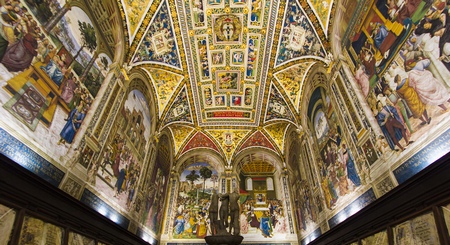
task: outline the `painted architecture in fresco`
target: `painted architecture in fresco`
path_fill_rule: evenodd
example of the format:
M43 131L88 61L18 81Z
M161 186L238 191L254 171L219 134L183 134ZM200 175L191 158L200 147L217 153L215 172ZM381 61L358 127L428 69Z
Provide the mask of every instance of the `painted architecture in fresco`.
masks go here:
M160 234L163 221L165 198L168 192L167 190L169 181L169 176L170 156L169 141L167 137L163 136L160 141L161 145L157 153L156 162L152 172L148 177L145 183L144 190L144 210L142 216L143 224L156 234Z
M10 14L18 18L9 21L4 27L8 38L4 41L9 47L1 50L0 75L2 84L13 97L5 96L3 108L30 129L38 134L45 132L50 133L52 141L44 144L54 144L53 138L59 138L56 143L68 146L73 142L74 138L93 102L104 79L111 61L108 55L98 53L96 37L91 21L80 8L73 8L63 16L57 16L52 13L59 10L63 11L61 3L54 1L50 4L36 3L11 3L21 11L10 10ZM37 128L40 121L45 125L42 129ZM35 137L39 141L46 140Z
M134 90L129 93L127 98L116 119L118 123L118 127L114 129L110 142L104 149L103 155L97 164L93 164L88 167L88 182L94 186L110 198L114 198L124 209L131 209L134 202L143 169L144 154L150 135L150 112L148 107L148 103L142 93L138 90Z
M153 243L200 243L205 236L211 234L208 210L213 189L222 195L237 187L240 195L240 232L245 238L258 243L304 243L326 232L422 170L450 149L439 142L449 142L450 74L450 5L442 0L420 0L398 1L381 0L359 1L343 19L343 24L336 28L343 33L342 43L329 43L336 1L256 0L95 1L86 6L83 1L63 1L0 0L0 152L123 227Z
M182 172L179 186L179 190L177 199L173 224L171 231L174 239L198 239L211 234L209 210L211 203L211 196L214 190L218 193L219 201L219 209L222 210L223 199L226 193L221 192L222 186L218 173L208 163L197 163L189 166ZM275 238L284 237L288 232L288 225L283 202L277 198L281 194L277 192L277 187L274 183L274 177L273 173L267 173L267 176L258 176L242 171L240 177L241 181L238 188L240 195L239 206L240 204L240 234L248 239ZM273 167L266 167L271 170L273 171ZM223 218L219 215L219 220Z
M441 1L411 1L401 8L394 4L388 4L384 1L376 1L371 7L358 33L353 37L349 51L349 56L352 60L354 65L354 75L359 89L369 106L382 131L375 144L380 155L389 154L393 151L401 151L411 143L423 136L428 129L440 123L447 113L450 99L448 79L450 75L447 62L445 48L448 41L446 24L444 20L447 15L446 4Z
M241 235L248 239L272 238L277 239L285 237L289 232L286 210L280 196L280 193L276 191L278 186L275 184L274 175L269 173L263 176L256 176L245 172L247 166L244 166L240 176L243 181L240 183L241 191L241 212L240 217Z
M176 212L171 232L172 232L174 238L179 239L203 238L207 235L211 235L208 213L211 197L213 191L219 192L218 174L216 170L211 167L208 163L195 163L186 167L181 174L178 194L176 202Z

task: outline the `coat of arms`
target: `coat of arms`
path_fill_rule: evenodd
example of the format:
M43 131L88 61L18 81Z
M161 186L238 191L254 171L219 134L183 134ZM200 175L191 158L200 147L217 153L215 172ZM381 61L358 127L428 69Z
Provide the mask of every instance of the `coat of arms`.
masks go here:
M223 15L216 18L214 24L214 30L216 37L216 42L232 43L239 42L242 30L242 26L241 19L238 17L234 15Z

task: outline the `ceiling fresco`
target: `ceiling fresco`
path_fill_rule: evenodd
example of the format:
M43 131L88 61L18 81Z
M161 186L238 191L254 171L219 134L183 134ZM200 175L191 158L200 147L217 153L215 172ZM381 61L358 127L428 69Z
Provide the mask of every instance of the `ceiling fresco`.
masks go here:
M274 76L279 83L280 83L289 99L297 111L300 110L298 106L300 101L302 88L308 71L316 62L312 61L312 62L305 61L296 65L294 65L286 69L276 73Z
M181 64L179 51L172 20L170 14L169 8L166 1L162 1L161 5L160 5L147 28L146 32L141 41L135 54L132 59L132 64L138 64L143 62L159 64L181 69Z
M158 132L167 127L173 135L175 152L178 157L195 148L210 148L226 158L229 163L237 153L253 146L263 147L281 153L284 146L284 133L289 125L296 126L300 117L298 113L304 83L311 67L317 64L326 64L329 51L328 28L333 11L333 0L320 1L316 0L299 1L295 0L280 1L256 0L140 0L136 1L118 0L124 15L128 46L127 67L144 69L156 93L158 113L161 120L157 128Z
M284 146L284 138L285 132L289 125L288 123L275 123L277 124L273 124L265 126L264 128L269 135L273 138L276 144L280 150L280 152L283 152Z
M207 136L203 133L201 132L197 132L188 142L184 147L180 155L181 155L191 150L198 148L203 148L210 149L217 152L217 153L221 154L221 152L215 143Z
M137 29L143 18L148 11L149 9L152 5L151 4L153 0L122 0L123 5L125 9L126 15L126 21L128 25L129 36L135 36L136 32ZM142 7L145 6L147 7Z
M257 153L252 153L247 155L241 159L240 159L238 164L237 165L246 173L251 173L255 174L260 173L267 173L272 172L275 170L274 166L276 166L277 159L276 159L271 155L259 152Z
M179 122L188 123L192 124L193 123L190 105L189 103L189 99L187 95L188 94L186 88L187 87L183 87L176 97L167 113L165 118L162 122L162 125L170 125L168 124Z
M161 116L169 101L184 77L180 75L161 69L147 68L149 69L144 69L150 77L155 89L158 101L159 116Z
M315 14L318 18L321 25L324 30L325 33L327 33L328 27L329 25L331 12L332 8L331 7L334 1L332 0L308 0L308 5L309 3L311 7Z
M265 119L266 122L274 120L287 120L291 122L295 122L295 117L291 110L290 109L284 97L276 87L273 83L268 94L268 102L266 114Z
M175 153L176 155L179 151L181 147L189 137L188 137L194 130L194 128L186 126L180 125L174 125L170 127L169 128L172 133L173 139L174 141Z
M242 151L243 150L254 147L260 147L269 149L275 152L278 152L276 148L274 146L264 134L260 131L256 131L240 146L239 150L235 151L238 153Z
M227 129L223 130L207 130L207 131L220 145L225 155L228 162L230 162L232 158L234 152L236 148L243 139L250 131L251 130L234 130Z

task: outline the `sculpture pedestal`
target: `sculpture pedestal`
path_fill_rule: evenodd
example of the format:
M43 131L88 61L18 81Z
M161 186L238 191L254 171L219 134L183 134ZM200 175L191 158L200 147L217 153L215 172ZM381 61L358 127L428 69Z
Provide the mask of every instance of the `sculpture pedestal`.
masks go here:
M205 240L208 245L238 245L242 243L243 237L239 235L215 235L213 236L207 236L206 235Z

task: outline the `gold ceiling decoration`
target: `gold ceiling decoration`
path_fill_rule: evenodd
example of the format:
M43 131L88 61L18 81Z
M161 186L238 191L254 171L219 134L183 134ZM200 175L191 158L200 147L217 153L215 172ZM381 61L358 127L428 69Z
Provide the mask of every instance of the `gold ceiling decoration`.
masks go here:
M334 1L328 0L319 2L310 0L300 2L296 0L281 1L255 0L216 0L212 1L182 0L141 0L120 3L124 11L130 45L127 57L130 67L136 66L146 70L155 89L159 116L163 120L158 126L157 131L169 125L174 137L176 153L185 143L182 137L189 137L192 128L177 125L177 123L188 124L210 134L222 149L228 161L232 161L234 152L246 134L259 128L264 128L273 141L282 151L284 139L284 132L290 120L294 124L299 116L299 103L304 81L311 66L318 62L324 62L329 44L326 35L331 17ZM278 126L272 124L277 121L286 121ZM276 83L273 87L272 78L276 79ZM232 140L227 140L230 135Z

